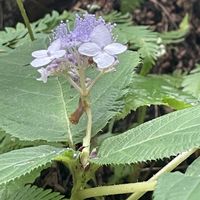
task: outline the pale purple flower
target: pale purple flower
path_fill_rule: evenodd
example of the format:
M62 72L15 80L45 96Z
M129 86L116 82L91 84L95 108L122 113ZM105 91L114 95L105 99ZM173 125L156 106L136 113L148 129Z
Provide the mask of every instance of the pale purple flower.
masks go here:
M76 15L75 23L74 28L72 31L68 30L68 24L66 23L61 22L61 23L56 29L54 33L54 38L56 39L60 39L62 44L62 47L67 48L76 47L80 45L81 43L90 41L90 36L94 28L98 26L99 25L103 25L105 26L111 31L114 25L108 24L107 25L102 17L96 18L95 15L90 14L86 14L81 17L78 15Z
M41 81L43 81L45 84L47 81L48 77L53 75L61 73L66 70L66 68L65 64L61 64L66 62L67 61L68 61L74 64L73 65L72 67L68 66L66 67L70 68L68 72L72 79L77 79L77 73L75 73L76 69L74 69L74 66L76 66L76 62L71 54L66 54L65 57L57 59L53 61L45 68L43 67L37 70L40 73L41 77L36 80Z
M127 48L126 46L119 43L114 42L112 34L113 25L106 23L102 17L96 18L95 15L86 14L81 17L77 15L75 21L74 29L70 31L67 21L66 23L61 22L59 26L54 30L53 35L53 41L47 49L39 50L33 52L32 55L34 59L31 63L32 66L36 68L41 68L37 70L40 74L40 78L36 79L45 83L46 83L49 76L58 75L63 73L67 73L75 82L79 82L79 76L76 70L80 67L88 67L86 66L77 66L81 63L88 63L88 58L84 56L80 56L80 54L88 56L93 58L93 60L97 65L99 69L113 70L118 61L116 55L124 52Z
M90 36L90 41L85 43L81 44L78 50L80 54L88 56L93 58L93 61L98 65L96 66L100 69L105 69L114 65L117 59L116 56L117 55L127 50L126 46L122 44L114 42L113 39L112 35L108 28L105 25L101 24L94 28Z
M61 41L58 39L57 39L49 46L47 50L38 50L33 52L32 55L35 58L31 63L32 66L37 68L43 66L44 66L50 63L54 60L63 57L66 53L66 51L64 50L60 50L61 46Z
M59 63L60 65L59 59L57 62L56 60L51 63L45 68L43 68L43 67L37 70L40 74L42 76L36 80L41 81L43 81L45 84L47 81L48 77L52 75L61 69L58 67L60 66Z

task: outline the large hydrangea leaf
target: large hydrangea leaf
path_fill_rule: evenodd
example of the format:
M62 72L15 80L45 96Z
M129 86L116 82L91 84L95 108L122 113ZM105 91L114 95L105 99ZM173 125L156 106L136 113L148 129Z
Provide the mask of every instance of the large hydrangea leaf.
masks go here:
M173 200L195 200L199 199L200 193L200 178L197 176L188 176L184 174L178 173L180 172L176 172L174 173L167 173L160 177L157 184L156 189L154 193L154 200L164 200L168 199Z
M8 133L23 140L40 140L38 139L53 141L61 141L67 138L66 133L69 127L68 117L66 115L65 104L61 90L61 83L56 79L49 81L48 85L35 80L38 73L28 65L31 60L31 52L44 46L44 40L40 40L33 43L29 43L17 49L17 50L6 56L2 56L0 62L0 89L1 93L0 98L0 127Z
M98 164L128 164L151 160L162 159L188 150L200 146L200 106L196 106L194 107L185 109L168 114L145 123L135 128L131 129L124 133L116 136L105 139L105 140L100 147L98 153L97 158L91 160Z
M1 57L0 64L0 89L1 93L0 98L0 127L7 133L22 140L44 140L53 142L58 141L67 141L69 132L73 135L75 143L80 142L85 133L86 121L86 116L82 117L78 125L74 125L70 124L69 119L70 114L76 110L79 100L79 96L73 88L62 78L51 77L46 84L35 80L39 75L35 69L28 64L32 61L31 54L34 51L45 47L45 40L38 40L32 43L28 43L18 48L8 55ZM106 75L99 80L93 89L91 95L93 118L93 136L106 125L109 120L117 114L122 107L124 102L118 99L122 96L122 89L127 86L129 80L134 67L139 63L138 53L128 52L120 56L120 63L117 68L116 72L106 74ZM96 70L94 69L91 75L97 74Z
M57 156L66 150L62 148L58 148L46 145L41 145L43 146L25 148L8 152L0 155L0 175L1 173L0 180L0 185L5 184L15 179L27 174L36 169L49 163Z

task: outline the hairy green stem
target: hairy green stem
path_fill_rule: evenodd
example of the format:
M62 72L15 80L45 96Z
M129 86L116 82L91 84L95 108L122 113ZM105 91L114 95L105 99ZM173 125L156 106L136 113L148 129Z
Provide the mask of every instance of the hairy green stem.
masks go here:
M31 40L33 41L35 39L33 33L29 20L25 10L24 7L22 0L17 0L18 8L19 6L20 11L25 23L28 30L29 35Z
M110 186L103 186L92 188L87 189L80 191L79 196L84 199L92 197L103 196L121 194L123 194L135 192L142 192L153 191L155 188L157 182L156 181L152 181L153 182L130 183L128 184L122 184Z
M86 134L84 138L83 139L83 147L84 147L82 151L81 158L81 162L84 168L85 167L86 167L88 163L90 151L91 132L92 130L92 115L90 103L89 96L89 92L86 85L85 81L86 79L85 75L85 71L84 67L80 67L79 72L80 81L80 85L82 90L81 98L83 107L86 113L88 119L87 124Z
M186 152L181 153L181 154L176 157L164 167L159 171L151 178L146 182L148 182L157 180L161 175L167 172L171 172L174 169L180 164L184 161L197 150L196 148L194 149L192 149ZM126 200L137 200L146 193L144 192L137 192L133 194Z
M87 105L85 112L86 112L88 119L86 134L86 135L83 140L83 146L84 148L82 152L82 160L81 158L83 166L86 166L88 162L89 158L90 150L91 132L92 128L92 114L90 105Z
M88 96L88 92L85 81L86 80L85 75L85 71L84 67L80 67L79 71L78 69L80 80L80 85L83 92L82 97L83 95L83 98Z

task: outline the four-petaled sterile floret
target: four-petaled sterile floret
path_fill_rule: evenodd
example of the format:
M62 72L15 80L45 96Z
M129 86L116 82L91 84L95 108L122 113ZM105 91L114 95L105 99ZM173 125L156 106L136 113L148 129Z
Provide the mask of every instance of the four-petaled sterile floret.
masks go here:
M104 69L109 67L113 65L116 61L116 55L126 51L127 47L126 46L119 43L114 42L111 33L105 25L97 25L99 26L95 27L90 36L90 42L83 43L78 49L79 53L90 57L93 57L93 59L99 69Z
M47 50L42 50L34 51L32 54L33 57L35 58L31 63L32 66L37 68L40 67L44 66L50 63L56 59L63 57L66 53L66 51L64 50L60 50L61 45L61 41L58 39L57 39L49 46Z

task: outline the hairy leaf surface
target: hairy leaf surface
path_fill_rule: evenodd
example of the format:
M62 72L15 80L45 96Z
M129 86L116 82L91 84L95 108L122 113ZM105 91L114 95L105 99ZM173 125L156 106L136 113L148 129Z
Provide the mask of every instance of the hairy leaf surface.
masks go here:
M18 191L19 191L26 185L32 184L35 180L36 178L40 176L41 170L44 170L42 169L50 167L50 163L44 166L38 167L40 168L35 169L29 173L14 180L15 181L10 181L9 183L5 184L1 184L0 187L0 199L10 199L7 197L12 196L12 194Z
M143 59L143 62L146 68L151 68L151 65L157 57L157 56L159 49L160 48L158 42L157 44L158 38L158 33L156 32L151 31L147 26L129 26L121 25L116 28L116 30L119 41L121 41L123 43L129 43L134 44L133 47L133 48L137 48L140 54ZM147 71L149 70L147 69L146 69Z
M120 164L133 163L150 160L160 159L174 155L178 153L183 152L191 148L200 146L200 106L194 106L196 107L189 108L174 112L150 121L143 124L124 133L120 135L109 138L104 141L100 147L97 158L92 160L94 162L100 164Z
M16 150L6 153L0 155L0 175L1 173L0 180L0 185L6 183L7 183L28 173L29 173L33 170L47 164L48 163L58 155L64 151L64 149L62 148L56 148L51 146L43 145L42 146L26 148L22 149Z
M169 44L176 43L180 42L184 40L184 38L189 31L190 29L189 19L189 15L187 14L186 14L179 26L179 29L178 29L174 31L172 31L160 33L160 37L161 37L164 44Z
M197 65L197 68L191 71L189 75L185 76L183 82L182 81L183 90L189 93L198 98L200 97L200 65Z
M199 178L200 174L200 157L197 158L197 159L192 162L192 165L191 163L187 169L185 174L187 175L194 176L198 176Z
M198 177L191 176L187 176L178 172L174 173L168 173L162 176L158 179L158 183L156 189L154 193L154 200L164 200L168 199L173 200L195 200L199 199L200 195L200 178Z
M35 186L29 187L31 186L26 186L21 188L20 189L20 190L14 192L9 195L8 195L1 199L2 200L36 200L67 200L65 197L57 192L51 192L53 191L49 189L47 190L42 189L44 188L39 188Z
M86 121L86 116L82 117L78 125L74 125L70 124L69 119L70 115L75 111L78 105L79 98L79 94L70 86L66 80L59 78L51 77L46 84L35 80L37 76L40 76L34 68L28 65L32 59L31 54L32 51L45 48L45 41L38 40L29 45L29 43L17 49L7 56L2 56L0 62L0 90L2 95L0 97L0 127L7 133L22 140L34 140L59 141L67 141L68 133L73 134L75 143L80 142L85 133ZM93 117L93 136L104 127L110 119L116 115L122 108L124 101L119 99L123 94L122 89L128 85L134 67L138 65L139 61L138 54L133 52L127 52L119 57L120 63L117 67L117 71L115 72L105 74L97 83L91 91L91 97ZM92 77L97 74L96 69L93 69Z
M66 138L66 134L69 124L65 116L65 105L63 99L63 95L60 88L60 84L57 79L49 81L48 85L35 80L37 75L36 70L27 65L31 60L31 52L34 50L44 48L44 41L39 40L35 42L27 44L21 48L17 49L7 56L1 57L0 64L0 89L1 93L0 100L0 127L8 133L23 140L38 140L40 139L54 141L58 141Z
M160 105L165 105L177 110L185 108L195 104L197 104L197 99L195 98L191 95L185 92L178 88L179 86L179 80L178 78L167 75L159 75L161 76L155 75L142 76L140 75L134 74L133 76L130 84L125 95L125 100L126 104L121 116L122 118L126 116L131 110L135 110L139 107L141 106Z

